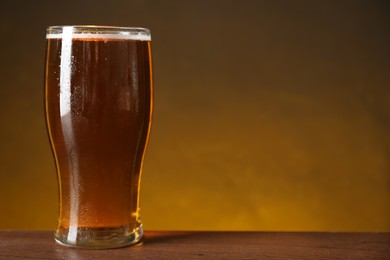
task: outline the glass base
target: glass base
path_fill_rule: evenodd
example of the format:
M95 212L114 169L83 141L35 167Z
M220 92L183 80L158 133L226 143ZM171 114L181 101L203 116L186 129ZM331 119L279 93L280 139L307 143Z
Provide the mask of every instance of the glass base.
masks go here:
M125 227L105 228L94 228L76 227L72 227L68 229L57 229L54 236L56 242L62 245L82 248L97 249L101 249L116 248L123 247L135 244L141 241L143 233L142 225L138 226L140 227L134 228Z

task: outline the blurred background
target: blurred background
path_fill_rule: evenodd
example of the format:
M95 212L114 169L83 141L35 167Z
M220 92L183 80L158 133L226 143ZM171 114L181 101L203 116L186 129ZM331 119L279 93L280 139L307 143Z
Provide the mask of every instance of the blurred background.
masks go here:
M43 111L43 88L45 44L45 28L50 25L88 24L149 27L152 31L155 79L155 107L154 122L142 177L141 212L146 230L230 230L335 231L390 231L390 1L378 0L313 1L309 0L286 1L194 0L187 1L117 0L21 1L2 0L0 4L0 106L0 229L54 229L56 224L58 195L54 164L46 132Z

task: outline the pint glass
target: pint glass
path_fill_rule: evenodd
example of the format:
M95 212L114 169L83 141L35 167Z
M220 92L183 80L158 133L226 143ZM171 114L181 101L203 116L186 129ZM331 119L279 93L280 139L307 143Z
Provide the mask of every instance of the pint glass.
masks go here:
M79 247L94 248L111 248L134 244L140 240L143 232L139 212L139 200L140 178L145 149L150 131L153 99L152 90L151 37L149 29L102 26L52 26L47 29L46 40L45 83L45 110L46 122L58 177L59 193L59 207L58 224L54 237L58 243Z

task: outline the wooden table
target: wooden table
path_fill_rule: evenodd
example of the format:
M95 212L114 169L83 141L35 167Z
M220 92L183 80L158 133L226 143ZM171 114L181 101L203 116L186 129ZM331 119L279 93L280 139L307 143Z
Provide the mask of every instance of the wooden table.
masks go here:
M157 232L149 231L145 232L143 244L119 249L99 250L76 249L59 245L54 242L52 231L0 231L0 259L117 259L390 259L390 233L338 233L316 232Z

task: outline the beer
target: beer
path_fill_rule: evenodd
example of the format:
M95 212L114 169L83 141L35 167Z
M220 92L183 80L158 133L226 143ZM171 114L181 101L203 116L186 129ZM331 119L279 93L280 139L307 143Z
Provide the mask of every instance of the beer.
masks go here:
M59 187L60 204L58 226L54 236L59 243L90 247L114 247L136 242L142 235L142 228L139 212L139 199L140 177L144 154L150 130L152 110L152 80L150 35L134 34L114 34L119 28L103 27L103 31L78 33L73 27L67 35L64 27L62 34L47 34L47 43L45 79L45 105L46 121L56 165Z

